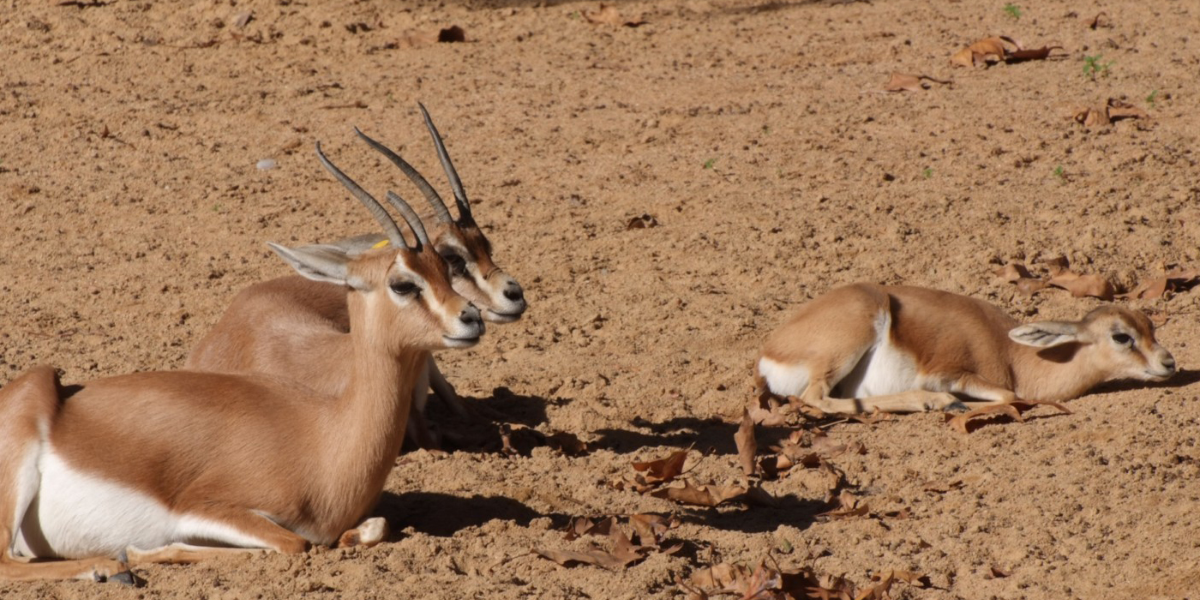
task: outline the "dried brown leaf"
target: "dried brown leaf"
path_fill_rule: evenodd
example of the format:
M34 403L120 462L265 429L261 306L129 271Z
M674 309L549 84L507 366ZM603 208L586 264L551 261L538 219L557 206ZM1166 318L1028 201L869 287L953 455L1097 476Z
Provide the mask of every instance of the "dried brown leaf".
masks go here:
M1095 30L1100 27L1111 27L1111 19L1108 17L1107 13L1102 11L1088 21L1088 27L1093 30Z
M993 271L994 275L999 279L1005 282L1014 283L1024 278L1030 278L1031 275L1026 266L1020 263L1011 262L1002 267Z
M1168 291L1175 292L1189 289L1200 282L1200 269L1176 269L1158 278L1143 282L1133 289L1126 293L1117 295L1117 297L1133 299L1156 299L1165 295Z
M943 494L953 490L961 489L965 484L963 480L959 479L955 479L948 482L927 482L923 488L925 491Z
M682 472L689 450L680 450L674 452L669 456L665 458L647 462L633 462L633 468L637 471L646 473L645 483L650 484L670 482Z
M583 16L592 24L616 26L639 27L647 22L639 17L632 19L623 17L620 13L614 6L601 3L596 11L584 11Z
M948 418L947 422L953 427L965 435L971 431L970 422L978 417L993 418L997 416L1006 416L1020 422L1024 421L1022 413L1038 406L1052 406L1064 414L1072 414L1071 410L1061 403L1052 401L1019 400L1015 402L988 406L976 409Z
M853 495L847 490L843 490L836 500L837 507L833 509L815 516L829 519L839 519L863 516L869 514L869 506Z
M786 416L775 411L762 408L756 407L749 409L749 413L754 423L766 426L778 426L786 424Z
M559 452L567 456L576 457L585 455L588 451L588 446L572 433L558 431L546 437L547 444L550 448Z
M1111 283L1105 278L1099 275L1093 274L1080 275L1069 271L1064 271L1052 277L1047 283L1051 286L1059 287L1068 291L1075 297L1094 297L1106 300L1112 300L1114 296L1114 289Z
M1010 574L1009 572L998 567L993 564L990 568L990 573L993 578L1007 578Z
M1034 60L1044 60L1048 58L1054 49L1063 50L1062 46L1055 45L1053 46L1046 46L1036 49L1023 49L1009 52L1005 59L1007 63L1016 63Z
M630 523L641 545L648 546L660 547L666 533L679 525L678 519L651 514L635 514L630 517Z
M684 504L709 507L715 507L725 502L741 498L747 494L748 488L734 485L728 486L720 486L712 484L697 484L689 480L683 480L683 487L673 487L661 488L650 492L651 496L665 499Z
M1108 117L1110 121L1115 121L1128 118L1149 118L1149 114L1137 107L1125 102L1115 99L1109 98L1106 108Z
M945 85L951 83L949 80L941 80L924 75L916 75L893 72L884 87L885 91L893 92L906 91L921 91L930 87L924 82L927 81Z
M1033 278L1023 278L1016 281L1017 290L1026 295L1031 295L1049 286L1045 280Z
M744 409L741 423L735 435L735 442L738 452L739 461L745 476L752 476L756 470L757 441L756 440L753 421L749 415L749 411Z
M643 229L657 227L659 224L655 217L649 214L644 214L640 216L634 217L627 222L626 226L626 230L639 229Z

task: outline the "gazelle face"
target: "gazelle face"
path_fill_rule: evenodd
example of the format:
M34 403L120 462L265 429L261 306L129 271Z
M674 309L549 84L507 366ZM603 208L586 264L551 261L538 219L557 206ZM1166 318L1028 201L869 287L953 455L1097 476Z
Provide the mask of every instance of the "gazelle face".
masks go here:
M1176 373L1176 364L1172 355L1155 340L1153 323L1143 313L1112 306L1107 306L1093 310L1085 316L1081 323L1094 347L1094 351L1101 355L1111 366L1113 375L1110 379L1126 378L1147 381L1165 381Z
M491 257L491 246L481 230L474 224L440 223L432 233L433 241L439 254L448 266L453 289L479 307L485 320L500 323L514 322L521 317L527 306L521 286L494 263Z
M426 246L419 250L405 249L369 253L360 257L366 272L364 276L371 277L370 270L383 270L382 274L374 275L379 284L370 286L366 293L370 309L381 313L371 317L371 322L381 324L378 328L383 335L393 336L404 346L432 350L469 347L477 343L485 328L479 310L452 288L446 263ZM352 266L351 274L359 270Z

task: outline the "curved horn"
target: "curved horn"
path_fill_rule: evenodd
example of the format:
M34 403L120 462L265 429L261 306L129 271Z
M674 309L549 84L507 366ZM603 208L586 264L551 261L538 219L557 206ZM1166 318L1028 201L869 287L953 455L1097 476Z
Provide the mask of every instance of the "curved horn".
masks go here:
M468 200L459 177L448 155L441 137L423 104L417 103L435 144L439 158L447 175L454 193L461 218L467 222L473 221Z
M323 166L357 198L371 213L374 218L382 225L387 236L391 243L398 247L408 247L398 226L380 203L355 182L347 176L330 161L321 150L321 145L319 140L316 144L316 151L318 158Z
M408 224L415 234L417 241L416 249L419 250L422 246L430 243L425 229L422 222L416 212L398 195L391 191L388 191L385 197L394 208L398 211Z
M389 159L395 165L416 185L435 210L436 217L439 222L453 222L453 218L441 197L429 183L414 167L393 151L368 136L355 127L354 131L366 143Z

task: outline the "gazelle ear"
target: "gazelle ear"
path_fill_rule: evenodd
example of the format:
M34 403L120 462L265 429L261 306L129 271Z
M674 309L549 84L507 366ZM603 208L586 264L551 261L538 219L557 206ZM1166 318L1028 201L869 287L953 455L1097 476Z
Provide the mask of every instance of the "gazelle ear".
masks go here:
M1009 336L1014 342L1033 347L1048 348L1074 342L1080 342L1082 331L1078 323L1058 321L1042 321L1019 326L1009 331Z
M291 248L268 242L268 246L301 275L312 280L363 289L365 284L357 278L349 275L348 265L352 260L346 250L340 247L331 245L309 245L296 248Z
M377 233L369 233L332 242L327 244L344 250L349 256L354 257L373 249L387 246L389 243L388 239L385 235Z

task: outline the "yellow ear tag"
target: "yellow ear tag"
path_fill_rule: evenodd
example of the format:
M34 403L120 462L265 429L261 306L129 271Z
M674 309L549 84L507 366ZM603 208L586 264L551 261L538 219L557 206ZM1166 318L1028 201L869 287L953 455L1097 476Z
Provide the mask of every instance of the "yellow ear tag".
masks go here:
M385 239L379 242L372 246L372 249L378 249L388 245L390 241Z

